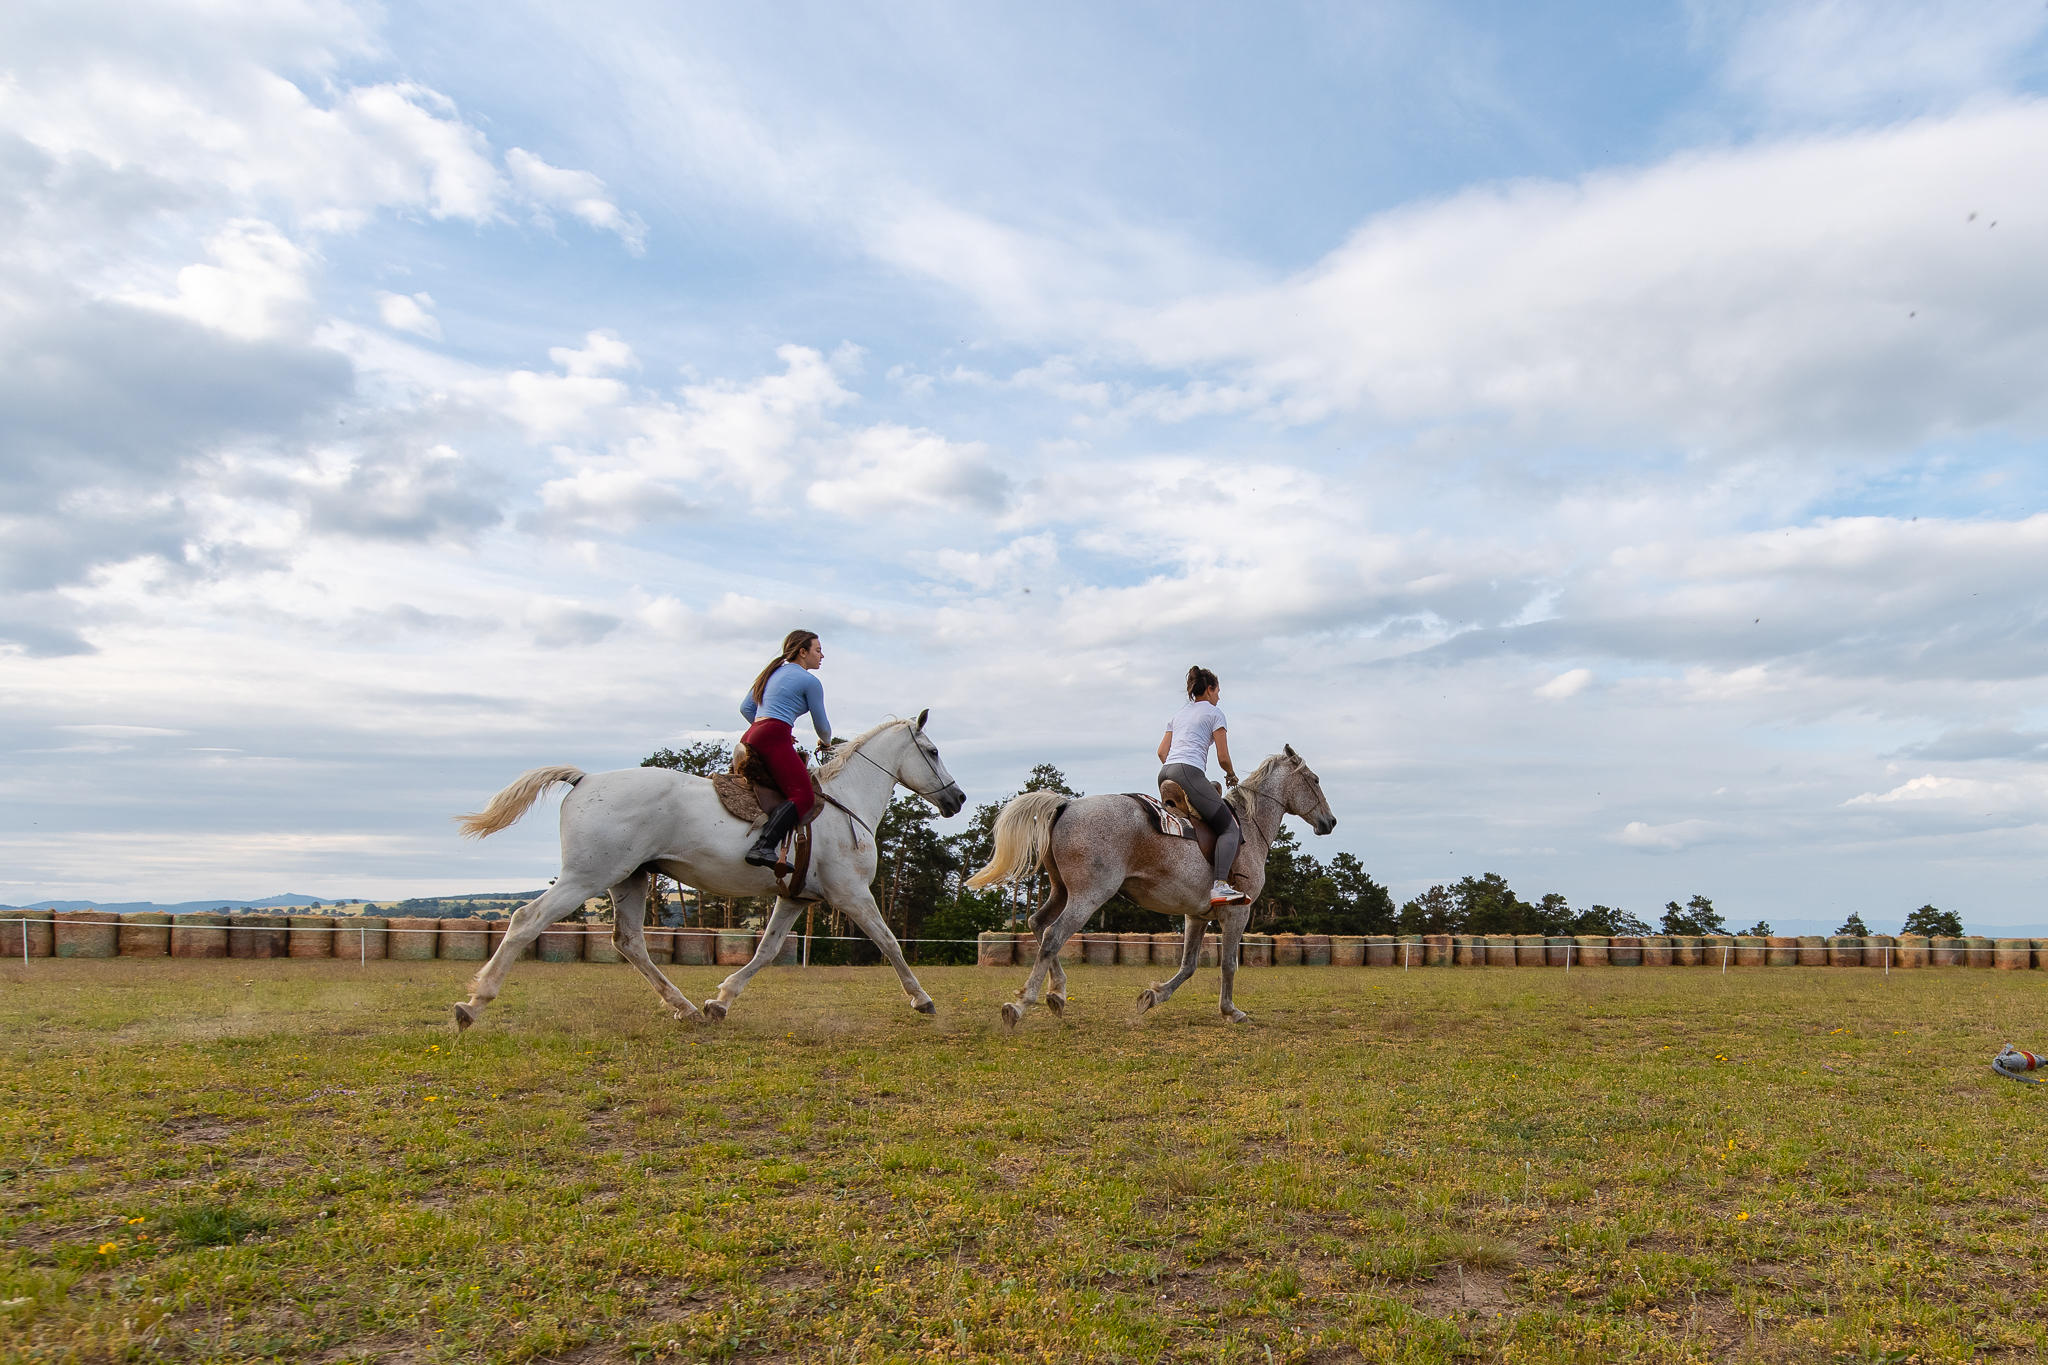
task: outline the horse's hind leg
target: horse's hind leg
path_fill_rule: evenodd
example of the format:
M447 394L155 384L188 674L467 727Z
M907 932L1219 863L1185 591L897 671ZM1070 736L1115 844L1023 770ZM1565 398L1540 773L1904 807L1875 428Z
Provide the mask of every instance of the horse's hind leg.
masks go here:
M764 928L755 953L748 962L722 982L715 997L705 1002L704 1015L713 1021L722 1020L727 1016L730 1006L743 992L751 978L778 955L788 931L802 907L803 903L778 896L768 922Z
M1180 966L1175 976L1165 983L1154 983L1139 995L1138 1002L1140 1013L1164 1003L1192 976L1197 967L1207 924L1206 918L1187 916L1185 920L1184 937Z
M1038 934L1038 948L1024 986L1018 990L1016 1000L1004 1004L1001 1009L1002 1023L1012 1027L1019 1023L1029 1005L1038 1001L1040 988L1049 974L1053 979L1052 1000L1056 1000L1055 1014L1063 1010L1065 978L1057 958L1057 943L1049 960L1045 952L1046 939L1066 906L1068 895L1066 887L1054 870L1048 899L1032 916L1030 922Z
M498 996L510 967L550 924L574 912L589 897L604 889L589 879L573 878L566 866L553 887L515 911L507 932L497 951L472 979L470 999L453 1007L459 1034L478 1021L485 1007Z
M1105 879L1100 885L1074 884L1065 888L1066 901L1057 918L1046 924L1041 931L1038 954L1025 987L1016 1000L1005 1004L1002 1009L1003 1023L1013 1026L1020 1022L1029 1006L1037 1001L1037 991L1042 982L1050 977L1053 987L1045 996L1045 1003L1057 1014L1063 1014L1066 1003L1064 970L1059 958L1059 951L1117 889Z
M646 901L650 878L646 869L642 868L611 890L615 911L613 942L623 957L651 983L678 1020L694 1020L701 1017L695 1005L660 972L647 953L643 932Z

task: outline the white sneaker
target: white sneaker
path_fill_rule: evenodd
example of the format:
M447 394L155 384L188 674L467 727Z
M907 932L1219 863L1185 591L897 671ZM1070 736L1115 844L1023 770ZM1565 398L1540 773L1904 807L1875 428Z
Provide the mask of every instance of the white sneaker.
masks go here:
M1209 902L1212 905L1245 903L1250 899L1236 888L1225 881L1217 880L1212 885Z

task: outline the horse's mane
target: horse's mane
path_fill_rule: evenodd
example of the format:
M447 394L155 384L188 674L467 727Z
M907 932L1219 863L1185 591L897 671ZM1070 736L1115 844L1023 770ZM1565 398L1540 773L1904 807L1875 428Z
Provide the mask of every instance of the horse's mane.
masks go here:
M827 762L817 770L818 780L825 781L834 778L849 761L855 752L876 735L890 727L911 724L906 720L884 720L845 744L837 747Z
M1276 769L1290 766L1299 762L1298 758L1291 759L1284 753L1268 756L1239 782L1238 786L1230 791L1225 799L1242 814L1247 806L1249 798L1245 795L1248 789L1263 789L1264 783Z

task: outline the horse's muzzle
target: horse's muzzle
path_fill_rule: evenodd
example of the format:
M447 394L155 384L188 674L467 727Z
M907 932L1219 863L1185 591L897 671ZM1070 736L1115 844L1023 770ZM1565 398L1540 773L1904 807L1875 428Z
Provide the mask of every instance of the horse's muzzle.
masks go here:
M967 799L963 791L956 785L951 785L941 791L935 801L943 817L950 818L964 808L967 803Z
M1330 834L1336 826L1337 820L1333 815L1317 822L1315 826L1315 833L1320 836Z

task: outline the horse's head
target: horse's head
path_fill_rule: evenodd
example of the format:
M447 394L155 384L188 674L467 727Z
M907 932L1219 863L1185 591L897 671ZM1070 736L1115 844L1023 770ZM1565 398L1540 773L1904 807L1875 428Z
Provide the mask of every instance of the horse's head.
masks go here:
M1327 835L1333 831L1337 823L1316 774L1289 744L1284 747L1284 756L1287 761L1286 776L1281 791L1272 794L1282 803L1285 810L1309 822L1317 835Z
M946 769L935 745L925 733L924 727L930 711L927 707L914 721L905 723L909 742L899 751L893 774L897 782L933 803L944 817L950 818L964 808L967 798Z

